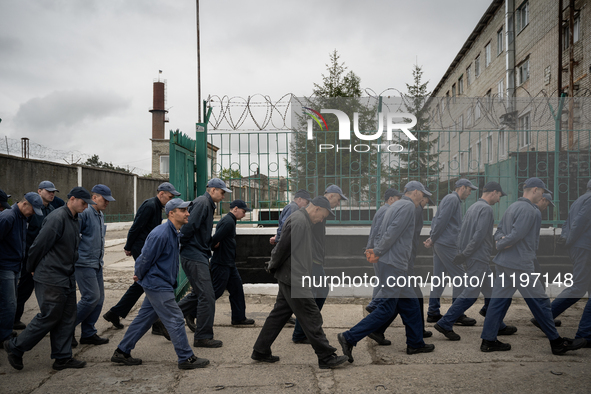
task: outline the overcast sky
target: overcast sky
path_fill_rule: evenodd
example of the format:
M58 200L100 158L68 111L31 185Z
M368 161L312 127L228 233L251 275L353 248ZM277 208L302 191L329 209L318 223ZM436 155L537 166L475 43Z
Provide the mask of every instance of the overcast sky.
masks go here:
M152 84L160 69L167 84L168 130L177 128L193 137L197 118L196 23L195 0L0 0L0 139L28 137L30 141L52 149L97 154L101 159L119 165L151 170L151 128ZM301 96L310 96L314 83L320 83L332 50L337 49L346 66L361 78L361 86L379 92L391 87L404 91L412 76L412 66L417 58L432 91L492 0L414 0L342 1L200 0L202 98L209 95L246 97L260 93L277 100L289 92Z

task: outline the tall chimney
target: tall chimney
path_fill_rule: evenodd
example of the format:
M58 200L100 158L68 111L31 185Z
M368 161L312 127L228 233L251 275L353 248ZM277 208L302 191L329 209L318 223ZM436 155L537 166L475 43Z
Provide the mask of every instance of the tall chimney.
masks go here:
M165 108L165 94L166 82L156 81L153 85L153 107L148 111L152 113L152 139L165 139L165 122L169 122L166 117L166 113L168 112Z

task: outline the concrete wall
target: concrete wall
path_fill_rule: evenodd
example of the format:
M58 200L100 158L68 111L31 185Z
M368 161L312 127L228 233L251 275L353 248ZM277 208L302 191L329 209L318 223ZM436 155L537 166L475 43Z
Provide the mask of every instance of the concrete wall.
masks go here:
M137 175L85 166L61 164L41 160L25 159L19 157L0 154L0 188L8 194L12 195L10 203L16 202L27 192L36 191L39 183L44 180L49 180L54 183L59 191L56 195L66 201L68 192L74 187L79 186L79 175L81 175L81 185L90 191L92 187L98 183L104 184L110 187L114 197L117 201L110 204L105 214L109 215L116 214L134 214L136 209L145 199L155 196L158 185L167 180L138 177ZM134 178L137 178L137 198L134 202Z

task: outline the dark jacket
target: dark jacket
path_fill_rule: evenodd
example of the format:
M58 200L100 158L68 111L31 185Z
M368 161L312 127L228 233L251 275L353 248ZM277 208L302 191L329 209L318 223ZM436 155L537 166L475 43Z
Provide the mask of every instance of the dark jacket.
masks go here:
M211 255L211 238L215 204L207 191L204 195L200 196L193 200L193 204L189 209L190 214L188 223L181 228L181 248L180 255L189 260L208 263Z
M22 264L25 258L26 244L27 219L20 211L17 204L14 204L11 209L6 209L0 213L0 269L5 270L10 270L16 272L20 272Z
M33 279L37 282L49 285L68 288L75 286L75 280L74 276L75 264L78 258L78 248L80 240L79 229L79 224L77 216L73 216L67 205L54 210L44 221L41 230L30 249L27 264L27 272L34 272Z
M29 223L27 229L26 241L27 251L33 243L39 232L42 226L44 220L49 214L55 210L54 206L49 203L47 207L43 206L41 209L44 215L32 215L29 219Z
M494 212L492 207L484 199L480 198L477 202L472 205L467 211L462 223L460 234L458 238L458 251L471 260L489 263L493 248L493 240Z
M236 246L236 217L230 212L221 219L217 224L215 233L212 237L211 243L211 247L213 251L213 255L211 259L211 265L215 264L227 266L235 266ZM219 247L215 248L215 247L219 243Z
M299 209L298 205L293 200L292 202L285 206L280 215L278 222L278 228L277 230L275 242L279 242L283 225L285 221L291 214Z
M138 282L143 288L155 291L173 291L177 286L177 277L179 269L179 238L180 234L170 220L158 226L149 234L141 253L135 263L135 274L138 278Z
M375 238L380 227L383 219L383 217L386 211L391 205L386 203L380 207L374 216L371 226L370 233L368 239L367 246L366 244L366 249L373 249L375 242Z
M581 196L571 205L568 217L562 228L561 238L562 237L566 239L566 246L582 248L587 250L591 250L591 191L588 191Z
M162 209L164 208L157 196L144 201L138 210L135 216L134 221L128 233L126 245L124 247L125 250L130 251L135 259L140 255L142 248L148 235L154 228L162 223Z
M105 242L106 226L104 222L104 217L103 213L90 206L77 216L80 223L80 234L81 238L79 248L79 257L75 267L87 267L97 269L103 266L104 248Z
M413 275L414 271L414 266L419 246L420 246L420 234L422 229L424 225L423 214L423 207L419 204L415 209L415 223L413 235L411 256L409 260L408 273Z
M323 265L325 256L326 230L326 220L322 221L312 225L312 259L315 264Z
M436 213L432 221L430 237L433 243L455 248L457 247L457 240L461 227L462 218L461 205L461 200L457 192L454 191L443 198L439 205Z

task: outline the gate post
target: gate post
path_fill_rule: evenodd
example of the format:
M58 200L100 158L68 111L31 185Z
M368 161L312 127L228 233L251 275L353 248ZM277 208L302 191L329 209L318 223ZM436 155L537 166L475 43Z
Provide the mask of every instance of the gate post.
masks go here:
M196 141L195 164L196 188L196 196L199 196L205 193L208 175L207 160L207 127L212 110L211 106L207 111L205 116L206 108L206 101L203 101L203 105L204 119L203 123L196 123Z

